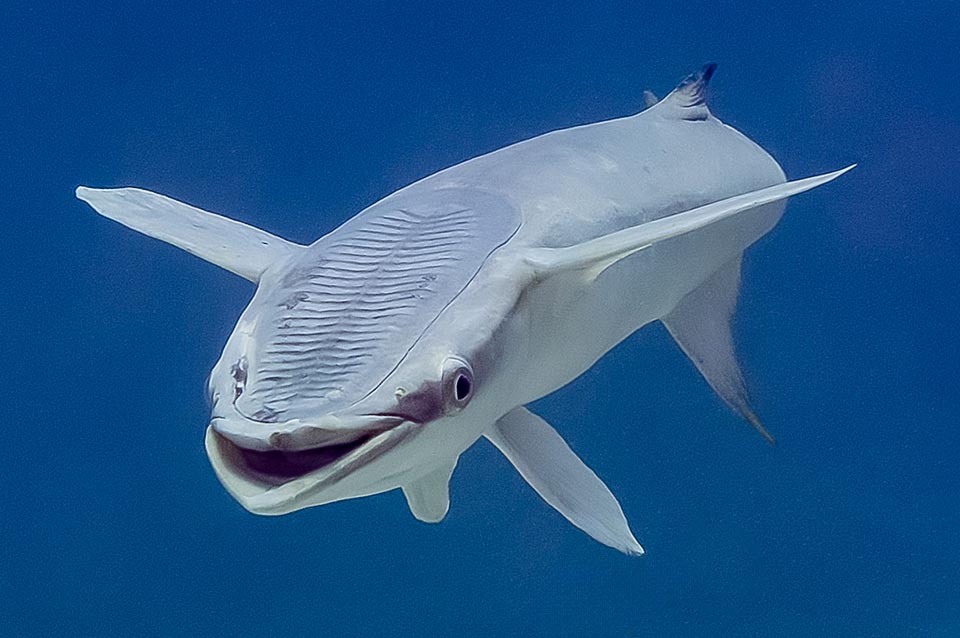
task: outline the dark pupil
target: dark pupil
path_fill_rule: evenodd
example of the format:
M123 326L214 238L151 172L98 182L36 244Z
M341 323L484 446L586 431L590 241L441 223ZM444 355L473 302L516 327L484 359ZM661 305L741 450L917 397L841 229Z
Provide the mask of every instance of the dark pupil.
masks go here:
M462 374L458 376L455 387L456 398L459 402L463 400L469 395L471 388L470 380L466 376Z

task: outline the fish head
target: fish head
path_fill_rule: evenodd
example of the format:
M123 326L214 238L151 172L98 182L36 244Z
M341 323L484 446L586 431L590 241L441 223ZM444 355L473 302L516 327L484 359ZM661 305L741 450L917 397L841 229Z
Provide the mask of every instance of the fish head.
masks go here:
M491 301L475 292L489 277L480 273L492 252L512 235L515 221L482 225L459 193L441 193L427 211L414 202L389 206L381 216L361 217L305 250L298 258L262 276L255 296L241 316L210 376L211 417L206 437L208 455L222 483L247 509L260 514L278 514L339 500L377 493L401 486L440 456L462 452L478 418L470 409L482 389L483 375L477 363L503 313L493 312ZM488 195L470 195L486 204Z
M441 315L382 379L377 374L367 378L368 388L353 393L345 403L337 393L326 402L304 399L305 410L292 401L288 410L250 410L251 403L242 401L256 384L257 355L268 348L254 344L251 323L241 320L210 377L209 387L212 409L206 436L207 452L216 473L229 492L247 509L258 514L281 514L326 503L378 493L401 486L435 464L438 458L456 458L480 433L479 424L489 425L497 416L488 416L482 406L490 395L485 381L496 340L489 312L475 317L472 323L451 309L451 322Z

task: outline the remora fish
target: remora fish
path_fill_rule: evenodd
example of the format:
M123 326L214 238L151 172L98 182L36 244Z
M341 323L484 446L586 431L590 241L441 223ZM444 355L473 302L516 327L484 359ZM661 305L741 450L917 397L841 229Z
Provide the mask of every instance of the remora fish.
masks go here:
M310 246L298 245L259 230L141 189L77 189L77 196L105 216L145 234L166 241L258 284L255 295L239 320L210 376L211 418L206 433L206 451L222 484L250 512L273 515L401 487L416 519L442 521L449 507L449 480L460 455L481 437L491 440L546 502L597 541L630 554L643 554L614 495L545 421L523 406L567 384L638 328L660 319L721 398L769 439L749 405L728 326L738 292L742 252L779 222L787 198L830 181L849 169L787 183L779 164L755 143L711 115L703 94L715 66L708 65L685 80L662 101L646 93L648 108L637 115L548 133L440 171L380 200Z

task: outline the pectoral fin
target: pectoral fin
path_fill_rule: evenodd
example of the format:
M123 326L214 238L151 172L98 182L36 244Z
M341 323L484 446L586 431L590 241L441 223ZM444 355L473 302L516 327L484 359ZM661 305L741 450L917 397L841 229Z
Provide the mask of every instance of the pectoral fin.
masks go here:
M590 280L616 262L653 244L694 231L735 215L812 189L835 179L855 166L855 164L835 172L780 184L739 195L619 231L572 246L559 248L536 248L526 256L526 260L538 277L545 277L555 273L573 270L584 270Z
M540 496L573 524L601 543L632 555L639 555L644 552L631 531L618 501L596 474L582 462L555 430L545 421L525 408L519 407L502 417L485 435L507 458Z
M242 223L188 205L152 192L135 188L96 189L80 186L76 192L77 197L86 202L100 214L144 234L169 243L256 283L269 265L287 257L303 247Z
M683 351L691 360L717 394L736 412L749 422L768 442L775 443L774 438L765 428L750 406L745 384L736 357L730 324L736 305L740 283L741 257L739 256L719 270L701 286L684 297L662 321Z
M442 521L449 509L449 482L456 464L456 460L437 468L420 478L402 487L405 496L409 507L414 517L423 522L436 523Z

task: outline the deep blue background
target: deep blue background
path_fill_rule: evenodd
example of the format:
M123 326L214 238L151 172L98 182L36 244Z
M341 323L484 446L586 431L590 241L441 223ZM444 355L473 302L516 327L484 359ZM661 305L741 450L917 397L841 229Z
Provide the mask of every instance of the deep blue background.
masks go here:
M0 635L520 635L960 635L960 384L957 379L960 100L956 59L960 35L956 2L798 3L794 6L689 0L604 6L446 3L443 8L397 3L346 8L178 5L3 6L0 10L0 183L4 188L0 357ZM298 241L311 241L384 194L442 167L547 130L636 112L646 86L663 93L708 59L721 64L710 91L713 111L767 148L794 178L861 162L853 174L793 201L783 222L748 253L736 334L758 409L780 442L772 448L722 406L659 326L642 330L575 383L536 405L616 492L648 555L632 560L591 541L543 504L487 443L465 454L453 479L450 516L438 527L415 522L398 492L270 519L247 515L219 486L203 452L204 381L253 286L208 264L100 218L72 196L76 185L140 185L239 218Z

